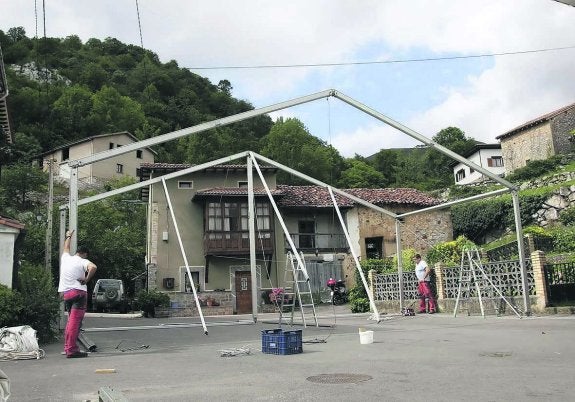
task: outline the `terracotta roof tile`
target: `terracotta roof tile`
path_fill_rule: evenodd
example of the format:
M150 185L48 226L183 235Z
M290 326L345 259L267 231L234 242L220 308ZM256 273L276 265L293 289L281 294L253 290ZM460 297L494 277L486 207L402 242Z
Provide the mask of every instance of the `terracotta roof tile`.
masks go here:
M2 225L18 229L23 229L25 228L25 224L16 220L0 216L0 225Z
M394 204L411 205L425 207L437 205L442 202L438 199L434 198L423 192L412 188L384 188L376 189L356 188L354 189L343 189L348 193L376 205L380 206L388 204Z
M298 186L278 185L277 187L281 195L277 202L278 206L287 207L332 207L333 205L331 198L327 189L323 187L311 185L309 186ZM355 204L346 197L343 197L338 194L334 194L339 207L351 207Z
M249 190L245 187L240 188L224 187L215 187L197 191L194 197L217 196L247 196ZM264 188L263 187L259 188L254 188L254 195L265 195L267 194ZM281 194L279 190L270 190L272 196Z

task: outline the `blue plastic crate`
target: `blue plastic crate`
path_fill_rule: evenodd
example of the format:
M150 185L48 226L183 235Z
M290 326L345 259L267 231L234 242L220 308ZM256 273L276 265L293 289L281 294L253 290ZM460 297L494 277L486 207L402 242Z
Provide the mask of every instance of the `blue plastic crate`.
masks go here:
M298 330L284 331L280 329L274 329L270 330L262 330L262 352L268 354L285 355L301 353L303 352L302 343L302 330Z

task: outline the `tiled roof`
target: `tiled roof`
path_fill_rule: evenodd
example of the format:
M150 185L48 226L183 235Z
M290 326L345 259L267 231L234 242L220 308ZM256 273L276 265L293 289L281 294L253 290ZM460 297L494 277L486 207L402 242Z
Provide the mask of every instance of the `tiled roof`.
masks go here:
M152 163L146 162L140 164L140 168L145 169L168 169L176 171L185 169L198 165L192 164L187 164L165 163ZM215 165L205 169L242 169L246 169L246 164L219 164L221 165ZM278 169L273 166L261 166L262 169Z
M423 192L412 188L382 188L376 189L356 188L354 189L344 189L344 191L373 204L380 206L388 204L394 204L411 205L425 207L437 205L442 201L430 196Z
M529 121L515 128L496 137L496 139L500 139L508 137L513 135L523 130L528 128L550 120L555 117L574 108L575 108L575 103L574 103L554 111L541 116L535 119Z
M408 205L424 207L437 205L442 202L418 190L407 188L395 188L375 189L357 188L342 190L352 195L378 206L394 204ZM319 208L334 207L327 188L313 185L303 186L278 185L276 189L271 191L279 207L295 208L308 207ZM247 196L247 188L216 187L198 191L194 196L200 198L211 196ZM342 208L350 208L354 206L355 202L344 196L334 193L338 206ZM254 194L259 196L266 195L265 188L254 188Z
M388 188L378 189L356 188L354 189L342 189L347 193L379 206L394 204L411 205L424 207L437 205L442 202L418 190L407 188ZM307 206L320 207L330 207L333 205L327 189L319 186L291 186L279 185L277 189L281 190L281 197L277 204L284 207L303 207ZM352 207L355 203L346 197L342 196L338 194L334 194L339 207Z
M278 185L277 187L281 195L277 202L278 206L287 207L332 207L333 205L331 198L327 189L323 187L310 185L308 186L300 186ZM351 207L355 204L351 200L338 194L334 194L339 207Z
M0 225L2 225L18 229L24 229L25 225L22 223L13 219L8 218L0 216Z
M247 196L248 192L248 187L242 187L240 188L236 187L217 187L213 188L203 189L196 192L194 198L198 197L213 196ZM260 187L261 188L254 188L254 195L265 195L267 194L264 188ZM272 195L277 195L282 193L278 189L270 191Z

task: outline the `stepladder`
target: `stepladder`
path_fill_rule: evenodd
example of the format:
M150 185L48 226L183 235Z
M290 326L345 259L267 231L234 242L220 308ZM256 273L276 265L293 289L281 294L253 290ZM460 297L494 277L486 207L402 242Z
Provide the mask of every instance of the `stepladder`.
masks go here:
M495 284L486 271L483 265L479 251L476 247L464 247L462 251L461 263L459 277L457 296L453 314L455 318L459 310L463 309L467 310L467 314L471 316L471 312L478 304L482 316L484 317L488 314L502 315L507 305L521 319L521 314L518 310L508 299Z
M310 325L319 326L317 318L313 296L303 254L296 256L292 253L288 252L286 260L286 266L284 274L284 280L285 290L279 310L280 310L279 324L285 323L292 325L301 324L304 328ZM289 313L289 318L284 316Z

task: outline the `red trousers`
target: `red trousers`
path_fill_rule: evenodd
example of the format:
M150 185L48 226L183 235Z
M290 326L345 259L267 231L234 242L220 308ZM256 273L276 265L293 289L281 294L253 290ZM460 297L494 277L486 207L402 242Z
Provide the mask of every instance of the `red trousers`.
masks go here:
M75 289L64 292L64 297L65 307L69 314L64 336L64 350L67 356L76 352L80 351L77 341L83 319L87 306L87 293L86 291Z
M435 301L429 282L425 281L421 281L423 282L419 282L418 289L420 296L420 301L419 312L426 312L426 299L428 299L429 307L430 312L436 312L436 305Z

